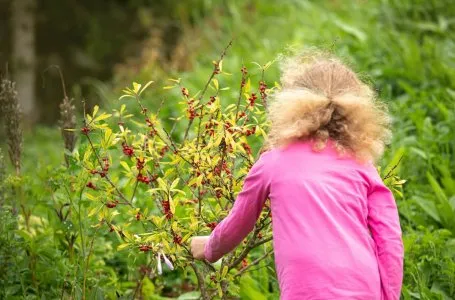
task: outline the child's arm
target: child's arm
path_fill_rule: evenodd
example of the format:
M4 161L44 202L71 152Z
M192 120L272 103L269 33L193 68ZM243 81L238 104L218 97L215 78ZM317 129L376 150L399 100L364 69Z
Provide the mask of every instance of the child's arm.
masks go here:
M268 154L263 154L250 170L245 180L242 191L238 195L233 207L228 216L221 222L216 227L205 246L204 255L207 261L214 262L221 258L221 257L234 249L252 230L261 212L269 193L269 181L266 179L267 175L265 169L265 157Z
M381 281L382 285L383 300L399 300L403 275L403 259L404 253L397 207L393 196L390 190L385 186L375 170L375 177L368 198L368 223L374 240L376 244L376 248Z

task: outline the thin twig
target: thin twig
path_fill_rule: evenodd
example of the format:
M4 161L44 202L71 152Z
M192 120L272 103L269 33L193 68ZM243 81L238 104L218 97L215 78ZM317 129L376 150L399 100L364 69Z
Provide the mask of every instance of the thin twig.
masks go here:
M214 67L214 69L206 83L199 97L198 98L199 101L203 98L207 90L209 85L214 77L217 73L215 71L217 67L217 65L222 61L226 54L228 49L232 46L233 40L231 39L227 46L226 46L221 54L219 59L217 63ZM185 134L183 139L183 143L185 142L188 136L188 134L194 119L191 119L189 122L185 131Z
M83 292L82 299L85 300L86 298L86 284L87 272L89 264L91 254L92 254L94 242L96 235L100 227L98 227L95 232L93 238L92 238L90 247L87 258L84 270L83 279Z
M263 255L252 262L247 266L241 269L235 276L236 277L240 276L253 266L257 265L263 260L269 256L269 255L273 253L273 250L269 250L271 251L268 251Z

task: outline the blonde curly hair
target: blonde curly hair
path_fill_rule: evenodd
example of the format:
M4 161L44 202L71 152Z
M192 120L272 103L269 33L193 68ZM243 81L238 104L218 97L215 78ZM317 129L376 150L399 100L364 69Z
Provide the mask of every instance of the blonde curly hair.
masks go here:
M347 152L352 153L359 161L376 161L383 153L385 146L391 138L390 119L386 106L376 98L375 94L369 86L361 81L353 71L338 59L324 55L316 55L302 55L285 59L282 65L281 89L275 93L268 109L271 126L265 148L274 148L284 146L296 140L314 140L315 150L322 150L326 145L329 139L335 142L337 150L342 154Z

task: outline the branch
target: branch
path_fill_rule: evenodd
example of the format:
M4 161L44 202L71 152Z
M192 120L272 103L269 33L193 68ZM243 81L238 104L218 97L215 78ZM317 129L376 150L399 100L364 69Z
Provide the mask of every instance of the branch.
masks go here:
M111 186L115 189L118 194L129 206L133 207L133 205L131 203L123 194L111 180L109 177L110 176L106 173L104 178L108 181ZM88 134L86 136L93 151L101 168L103 168L103 165L99 156Z
M195 263L196 262L191 262L190 265L193 269L196 275L198 281L198 285L201 292L201 296L203 300L208 300L210 299L208 296L204 280L203 276L198 269Z
M216 71L218 67L218 63L222 61L226 54L228 49L232 46L233 40L231 39L229 43L225 48L221 54L217 64L214 67L214 69L204 87L199 97L198 98L199 102L202 99L206 92L210 83L214 77L217 73ZM191 119L188 124L186 129L185 132L184 138L182 143L184 143L188 136L188 134L194 119Z
M271 254L273 253L273 250L269 250L263 255L252 262L247 266L243 268L236 274L233 276L237 277L241 276L244 273L249 269L254 266L259 264L260 262L266 258Z

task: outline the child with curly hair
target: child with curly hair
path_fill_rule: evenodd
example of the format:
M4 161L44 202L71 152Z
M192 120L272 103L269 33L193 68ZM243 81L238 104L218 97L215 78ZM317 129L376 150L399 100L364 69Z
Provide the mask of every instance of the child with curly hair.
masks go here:
M297 57L285 60L282 78L282 90L276 93L269 109L270 129L267 145L268 151L262 154L250 171L230 213L215 229L209 237L193 237L191 247L194 257L214 262L235 248L253 228L267 198L270 198L273 221L273 241L276 269L280 285L281 299L330 299L399 300L403 273L403 247L397 207L392 194L382 181L374 165L375 161L380 158L390 137L390 119L385 106L378 100L370 87L362 82L352 70L336 59L318 55L311 57Z

